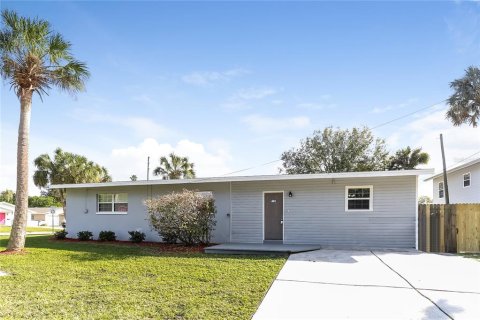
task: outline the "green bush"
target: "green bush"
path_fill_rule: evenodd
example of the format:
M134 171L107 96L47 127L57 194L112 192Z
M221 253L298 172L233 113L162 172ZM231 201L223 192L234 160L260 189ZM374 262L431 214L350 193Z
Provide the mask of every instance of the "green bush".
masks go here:
M188 245L201 244L209 244L212 232L216 223L214 219L216 212L214 198L210 195L185 189L181 192L176 192L153 199L145 201L149 215L149 221L153 229L156 230L165 242L172 243L180 242Z
M80 241L85 241L92 240L93 238L93 233L89 231L81 231L77 233L77 236Z
M101 241L116 241L116 237L115 232L111 231L101 231L99 234L99 238L97 238Z
M135 243L139 243L145 240L146 235L145 234L145 233L138 231L128 231L128 232L130 235L130 241L134 242Z
M63 230L57 231L54 233L54 238L58 240L62 240L65 239L68 233L64 228Z

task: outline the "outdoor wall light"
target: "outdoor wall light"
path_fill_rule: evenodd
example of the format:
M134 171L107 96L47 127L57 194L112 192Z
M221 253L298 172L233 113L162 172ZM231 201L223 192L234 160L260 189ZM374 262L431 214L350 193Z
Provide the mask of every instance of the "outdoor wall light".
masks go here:
M293 195L292 191L289 191L288 195L290 198L294 196Z
M87 214L89 212L88 209L85 209L84 212L84 214Z

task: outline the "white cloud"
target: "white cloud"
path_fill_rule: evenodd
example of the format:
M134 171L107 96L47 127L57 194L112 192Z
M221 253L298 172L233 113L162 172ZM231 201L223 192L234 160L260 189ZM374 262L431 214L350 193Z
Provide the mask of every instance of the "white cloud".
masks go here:
M250 73L250 71L245 69L239 68L235 68L237 69L232 69L224 71L199 71L193 72L189 74L184 75L181 77L182 81L188 84L198 86L209 86L219 82L227 82L233 78L241 76Z
M274 132L279 131L301 129L310 126L310 120L308 117L302 116L282 118L275 118L269 117L253 114L242 119L242 122L246 123L252 131L261 132Z
M297 105L298 108L312 110L320 110L324 109L335 108L336 106L336 104L332 103L301 103Z
M168 143L160 143L156 140L152 138L147 138L138 145L121 148L113 149L109 158L107 166L110 170L115 180L128 180L131 174L136 174L141 180L146 178L147 157L150 156L150 169L152 170L159 165L159 157L167 155L172 152L182 156L187 156L191 162L195 163L195 169L198 177L217 176L224 174L231 171L228 163L232 158L230 155L227 142L221 141L213 141L210 145L209 150L202 144L185 139L179 141L175 146ZM151 173L150 177L155 178ZM128 167L128 171L124 170Z
M239 90L231 96L223 106L229 109L246 109L250 108L249 103L256 100L261 100L265 98L276 94L278 92L274 88L268 87L253 87L249 88L245 88Z
M171 130L157 123L150 118L134 116L121 116L99 113L92 110L79 108L79 109L74 110L73 116L81 121L92 122L107 123L128 128L133 134L140 138L153 137L165 136L171 133Z
M234 99L249 100L256 100L264 98L268 96L270 96L276 93L276 90L272 88L268 87L265 87L261 88L254 88L240 89L233 97Z
M320 110L325 109L336 108L336 104L331 101L332 97L332 95L328 94L322 94L324 95L320 95L318 100L316 101L318 102L305 102L299 103L295 106L298 108L310 110Z
M140 94L142 95L137 95L132 97L132 100L139 103L150 106L155 104L155 100L149 95L145 94Z
M371 114L372 113L378 114L393 110L397 110L405 108L413 104L418 101L418 100L414 98L411 98L406 101L398 104L394 104L381 107L376 107L371 110Z

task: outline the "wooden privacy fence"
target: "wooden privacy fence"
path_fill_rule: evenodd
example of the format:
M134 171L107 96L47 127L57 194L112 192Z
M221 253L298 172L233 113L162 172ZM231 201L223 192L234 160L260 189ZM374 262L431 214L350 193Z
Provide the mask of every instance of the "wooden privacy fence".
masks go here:
M448 205L440 204L428 204L426 205L419 205L418 212L418 249L427 252L447 252L451 253L470 252L480 252L480 204L452 204Z

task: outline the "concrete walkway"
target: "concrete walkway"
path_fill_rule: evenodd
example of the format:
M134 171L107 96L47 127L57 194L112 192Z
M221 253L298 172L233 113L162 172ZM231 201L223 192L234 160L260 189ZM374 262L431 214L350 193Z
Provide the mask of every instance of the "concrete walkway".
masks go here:
M357 251L335 250L319 250L291 255L274 282L253 318L258 319L320 319L331 318L342 319L347 318L380 319L480 319L480 261L459 256L422 253L415 251Z
M296 253L317 250L322 247L318 245L300 244L267 243L226 243L205 248L205 253L224 254L256 254L279 253Z

